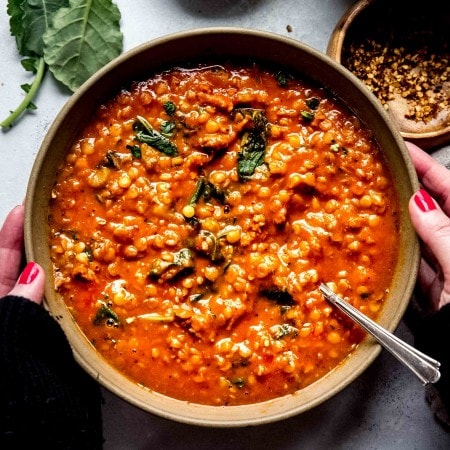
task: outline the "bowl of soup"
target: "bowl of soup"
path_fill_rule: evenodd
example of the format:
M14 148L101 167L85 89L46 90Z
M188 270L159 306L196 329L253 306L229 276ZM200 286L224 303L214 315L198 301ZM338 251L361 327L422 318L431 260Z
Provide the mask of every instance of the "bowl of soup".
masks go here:
M339 392L367 368L377 356L381 348L323 298L318 285L322 282L390 331L395 330L407 306L415 281L419 256L417 240L408 216L408 200L417 187L415 172L402 139L380 105L356 77L322 53L292 39L260 31L230 28L209 28L170 35L148 42L120 56L91 78L65 105L44 139L33 169L27 193L25 235L27 257L40 263L47 270L45 305L66 333L79 364L103 386L137 407L169 419L196 425L228 427L254 425L284 419L314 407Z

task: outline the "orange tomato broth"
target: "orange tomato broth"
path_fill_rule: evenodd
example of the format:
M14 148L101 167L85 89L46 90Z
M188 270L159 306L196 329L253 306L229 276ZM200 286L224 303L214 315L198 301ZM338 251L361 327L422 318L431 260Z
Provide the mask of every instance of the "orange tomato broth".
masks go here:
M147 388L175 398L208 405L235 405L259 402L296 392L317 380L347 358L363 338L363 332L324 299L317 288L322 281L365 314L375 319L389 290L398 253L398 202L389 170L369 130L330 92L305 80L258 65L240 66L228 64L166 70L121 91L114 99L101 106L71 147L58 173L50 204L50 242L56 287L80 328L101 355L129 379ZM138 136L139 132L157 137L159 144ZM168 143L173 154L168 155L156 146ZM250 169L241 167L253 158L256 162Z

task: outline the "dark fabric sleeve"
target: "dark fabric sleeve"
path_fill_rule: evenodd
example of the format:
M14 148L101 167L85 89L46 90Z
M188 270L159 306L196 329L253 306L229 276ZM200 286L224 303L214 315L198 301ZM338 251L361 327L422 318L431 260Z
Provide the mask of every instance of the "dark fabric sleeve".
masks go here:
M103 440L101 418L101 397L99 385L75 362L70 346L61 328L42 306L20 297L7 296L0 300L0 449L15 448L76 449L101 449Z
M424 318L416 330L415 335L415 346L421 351L437 360L442 364L440 369L441 375L440 380L434 385L446 410L446 416L450 411L450 304L443 307L437 312Z

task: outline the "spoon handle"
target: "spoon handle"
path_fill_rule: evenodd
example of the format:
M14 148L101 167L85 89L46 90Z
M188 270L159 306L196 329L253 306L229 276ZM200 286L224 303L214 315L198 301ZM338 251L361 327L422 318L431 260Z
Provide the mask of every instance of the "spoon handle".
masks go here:
M337 295L329 288L321 282L319 289L326 299L332 303L345 313L362 327L370 334L387 350L410 369L421 381L425 385L431 383L436 383L440 377L439 367L440 363L432 358L424 354L387 331Z

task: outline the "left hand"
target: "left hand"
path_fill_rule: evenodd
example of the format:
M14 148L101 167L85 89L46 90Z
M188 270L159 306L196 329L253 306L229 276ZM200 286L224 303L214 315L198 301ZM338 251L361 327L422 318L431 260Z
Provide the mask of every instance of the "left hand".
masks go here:
M21 205L14 208L8 215L3 226L0 231L0 298L6 295L13 295L25 297L34 302L40 304L42 300L44 290L45 276L43 269L36 263L30 261L20 275L20 268L22 260L23 250L24 207Z

